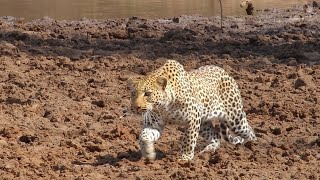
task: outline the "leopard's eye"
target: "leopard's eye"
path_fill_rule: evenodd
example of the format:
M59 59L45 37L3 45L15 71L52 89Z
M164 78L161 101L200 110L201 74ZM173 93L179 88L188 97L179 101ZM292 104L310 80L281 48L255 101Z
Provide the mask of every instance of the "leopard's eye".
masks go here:
M150 91L146 91L144 94L144 96L148 96L147 97L151 95L151 92Z
M131 96L133 99L136 95L136 92L135 91L131 91Z

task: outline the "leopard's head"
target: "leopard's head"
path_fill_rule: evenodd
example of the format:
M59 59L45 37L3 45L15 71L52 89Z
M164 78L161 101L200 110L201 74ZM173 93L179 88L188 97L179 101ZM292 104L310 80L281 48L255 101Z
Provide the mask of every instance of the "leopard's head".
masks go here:
M131 105L132 109L141 112L151 111L155 108L159 107L160 106L165 106L168 102L168 94L166 93L167 83L167 79L163 77L157 77L147 76L140 79L135 79L129 78L128 81L127 81L131 91Z

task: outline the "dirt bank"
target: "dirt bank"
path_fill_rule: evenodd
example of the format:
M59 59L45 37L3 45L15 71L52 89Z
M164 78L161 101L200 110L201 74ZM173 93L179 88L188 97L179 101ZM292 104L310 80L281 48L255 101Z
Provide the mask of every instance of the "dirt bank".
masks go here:
M319 179L320 169L320 111L320 30L320 10L316 7L313 13L304 13L301 7L289 9L267 9L258 16L226 17L224 21L224 33L219 29L220 17L211 17L183 16L172 19L150 19L136 18L99 21L84 19L77 21L57 21L47 18L30 22L24 22L14 18L0 18L0 179L169 179ZM248 118L259 138L255 143L238 146L233 146L224 142L217 152L197 156L190 164L182 165L176 162L180 131L173 127L167 128L163 136L157 144L158 159L152 164L145 163L141 158L137 142L142 118L129 112L129 94L125 81L128 76L144 75L165 63L165 58L173 58L180 61L188 70L207 64L217 65L226 69L237 81L240 85Z

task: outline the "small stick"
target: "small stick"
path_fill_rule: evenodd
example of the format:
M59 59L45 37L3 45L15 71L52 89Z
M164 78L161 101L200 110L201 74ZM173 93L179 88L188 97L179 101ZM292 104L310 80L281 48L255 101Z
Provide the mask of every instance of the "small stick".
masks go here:
M221 31L223 27L223 13L222 2L223 1L219 0L220 1L220 5L221 19Z

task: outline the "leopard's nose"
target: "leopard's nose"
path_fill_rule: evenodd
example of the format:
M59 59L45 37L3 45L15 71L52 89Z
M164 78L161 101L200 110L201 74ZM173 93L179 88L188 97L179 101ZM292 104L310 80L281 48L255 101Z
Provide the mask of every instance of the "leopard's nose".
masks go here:
M143 106L136 106L136 111L140 113L143 112L147 110L147 108Z
M141 107L142 106L138 105L136 107L137 110L141 109Z

